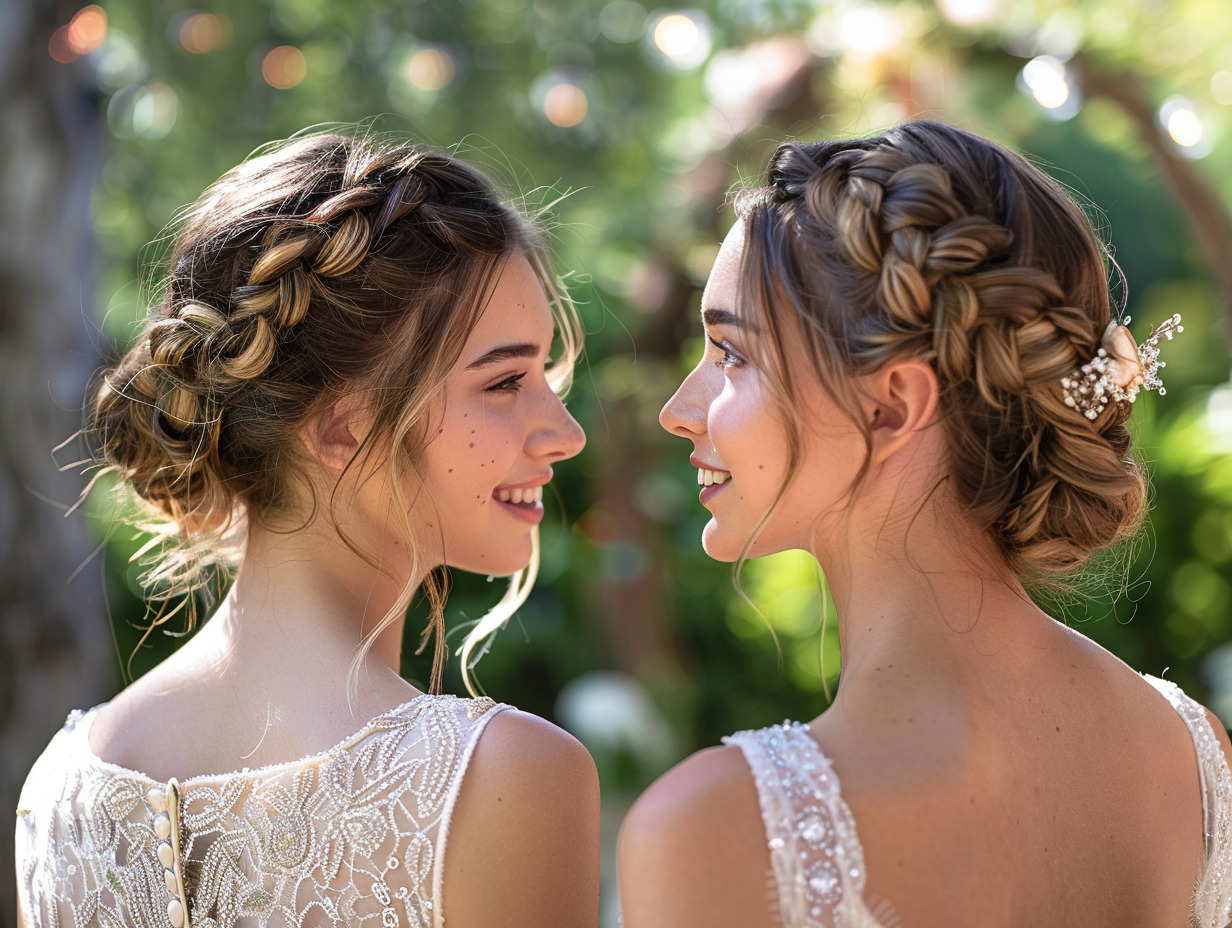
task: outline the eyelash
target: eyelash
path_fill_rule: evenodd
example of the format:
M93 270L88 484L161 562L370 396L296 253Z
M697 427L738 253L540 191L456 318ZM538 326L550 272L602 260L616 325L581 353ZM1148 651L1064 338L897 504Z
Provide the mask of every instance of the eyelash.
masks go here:
M518 392L521 388L521 381L527 374L523 372L509 377L487 388L485 392Z
M722 357L714 362L716 367L723 369L740 365L744 363L744 359L739 355L728 345L715 340L714 338L707 338L711 343L722 352Z

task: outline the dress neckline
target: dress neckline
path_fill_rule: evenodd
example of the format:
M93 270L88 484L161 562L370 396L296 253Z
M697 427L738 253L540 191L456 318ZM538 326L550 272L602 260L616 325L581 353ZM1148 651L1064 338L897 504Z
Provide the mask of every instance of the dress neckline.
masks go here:
M246 767L226 773L199 774L180 780L181 787L185 788L243 777L252 779L275 775L288 770L322 762L340 752L344 752L372 733L383 722L405 714L422 701L432 699L460 699L452 694L420 694L370 719L358 730L327 749L288 761L254 767ZM87 711L75 710L70 714L65 727L70 736L78 741L78 748L86 764L149 785L161 786L165 783L147 774L101 758L90 745L89 732L98 711L109 704L105 702Z

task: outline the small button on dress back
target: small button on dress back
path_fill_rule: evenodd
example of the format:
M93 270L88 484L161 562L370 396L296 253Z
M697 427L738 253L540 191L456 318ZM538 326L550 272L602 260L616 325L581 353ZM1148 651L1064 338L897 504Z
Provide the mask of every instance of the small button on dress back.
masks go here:
M172 928L183 928L184 920L184 911L183 906L178 898L172 898L168 904L167 909L167 915Z
M154 819L153 823L156 835L163 840L167 840L171 834L171 824L169 816L164 812L158 814Z

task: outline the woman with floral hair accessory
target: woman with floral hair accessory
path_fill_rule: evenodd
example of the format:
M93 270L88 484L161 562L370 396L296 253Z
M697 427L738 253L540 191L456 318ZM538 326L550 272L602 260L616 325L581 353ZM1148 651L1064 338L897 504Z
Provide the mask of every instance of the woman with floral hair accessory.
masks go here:
M1098 551L1132 536L1144 516L1147 489L1125 428L1139 390L1160 387L1159 344L1181 329L1176 316L1136 344L1112 316L1103 250L1082 210L1046 175L1017 154L953 127L921 120L867 139L785 144L772 156L765 185L744 192L702 298L705 354L660 414L665 429L691 441L708 520L701 541L711 557L731 562L789 549L808 550L821 565L833 596L843 655L842 679L831 706L814 720L740 733L683 761L640 797L621 830L619 865L625 928L694 924L717 928L1008 928L1027 925L1224 927L1232 918L1232 743L1217 720L1169 682L1140 675L1033 604L1025 584L1060 583Z
M102 707L72 714L28 776L17 817L19 923L28 926L393 926L593 926L598 916L598 784L594 764L580 744L552 724L487 699L441 695L443 589L436 568L447 565L488 575L513 575L510 592L478 631L485 635L524 599L534 578L543 490L555 465L580 451L585 437L559 400L579 345L576 315L550 274L533 224L499 200L488 178L455 157L418 145L328 133L280 143L220 178L180 220L161 301L130 350L100 376L85 433L99 465L141 500L168 543L147 576L156 591L191 591L209 562L237 567L231 589L212 618L175 654ZM420 692L398 676L406 606L417 589L425 592L437 645L429 693Z

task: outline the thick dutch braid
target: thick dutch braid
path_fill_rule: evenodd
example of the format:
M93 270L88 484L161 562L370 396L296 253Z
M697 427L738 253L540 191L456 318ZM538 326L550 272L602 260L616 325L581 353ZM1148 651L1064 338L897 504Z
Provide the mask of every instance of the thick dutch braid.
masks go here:
M1133 533L1145 507L1144 481L1129 452L1128 410L1111 403L1094 424L1077 415L1061 400L1060 379L1093 354L1111 313L1102 250L1083 212L1045 175L1020 157L952 127L923 122L907 124L876 140L783 145L772 160L767 187L745 193L737 204L749 227L752 303L765 315L772 293L785 294L802 318L821 380L842 403L841 376L873 371L891 357L907 355L931 362L937 374L950 450L950 476L971 518L995 538L1018 572L1042 580L1081 566L1093 552Z
M546 269L540 245L530 223L500 202L486 176L446 154L411 145L324 134L296 140L253 159L221 178L186 215L178 231L161 302L130 350L114 367L103 372L87 431L99 462L117 472L167 523L178 544L149 577L174 593L200 580L202 564L234 553L225 539L246 521L276 524L294 511L303 515L302 492L308 488L299 431L312 414L347 391L371 398L372 424L365 453L379 446L395 474L414 470L427 440L426 411L474 325L503 259L520 252L536 267L557 311L570 365L577 320Z

